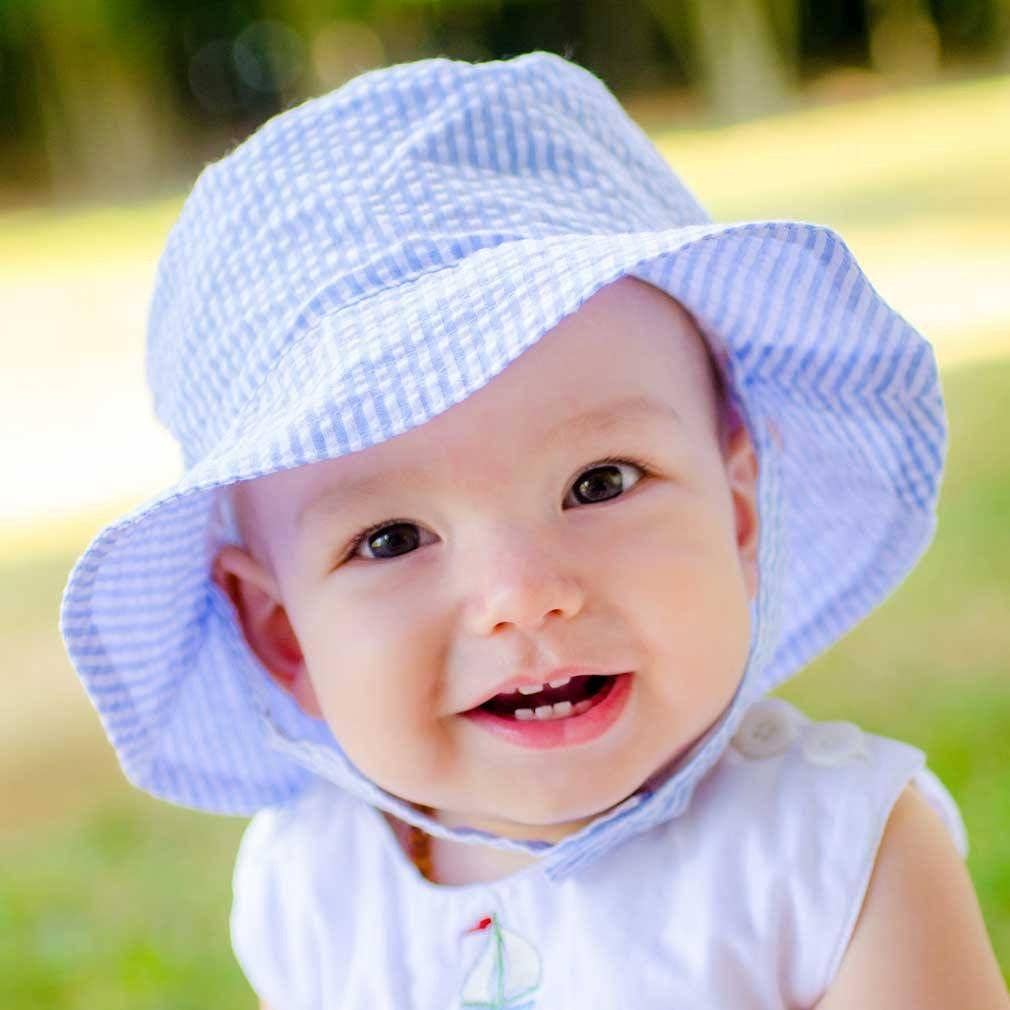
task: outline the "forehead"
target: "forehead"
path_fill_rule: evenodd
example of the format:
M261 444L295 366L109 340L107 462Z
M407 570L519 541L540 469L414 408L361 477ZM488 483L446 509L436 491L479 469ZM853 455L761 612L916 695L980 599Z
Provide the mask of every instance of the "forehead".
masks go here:
M651 424L676 424L681 422L679 413L668 403L640 395L610 401L592 409L556 420L533 442L538 449L548 453L561 442L576 445L590 437L630 430ZM301 528L310 524L322 515L337 512L349 501L376 493L392 482L407 483L418 489L438 482L430 467L430 457L422 455L415 463L396 466L376 466L357 474L345 465L333 480L328 480L319 470L319 494L310 496L301 506L295 516L296 527Z
M560 445L576 445L590 437L651 425L664 425L683 439L710 435L715 401L706 344L686 312L669 296L646 283L624 277L600 290L506 367L485 386L427 422L387 441L349 455L259 479L257 493L279 493L294 525L311 520L319 510L328 515L353 498L375 494L389 484L417 486L464 474L470 484L518 462L531 451L552 452Z

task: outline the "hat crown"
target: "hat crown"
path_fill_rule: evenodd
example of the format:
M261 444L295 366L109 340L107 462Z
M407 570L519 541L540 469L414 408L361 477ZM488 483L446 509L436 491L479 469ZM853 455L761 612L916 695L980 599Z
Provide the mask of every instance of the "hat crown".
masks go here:
M276 116L232 152L203 171L185 205L159 263L148 331L148 376L158 416L180 442L187 467L202 457L223 437L286 348L325 314L501 243L579 234L652 231L708 222L706 213L597 77L557 56L534 52L513 60L480 64L434 59L365 73L335 91Z

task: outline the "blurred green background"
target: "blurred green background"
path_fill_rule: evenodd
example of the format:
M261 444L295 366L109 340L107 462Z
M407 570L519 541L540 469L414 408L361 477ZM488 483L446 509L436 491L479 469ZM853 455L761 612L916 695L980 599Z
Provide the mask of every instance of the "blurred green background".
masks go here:
M0 489L0 632L7 677L0 717L0 1007L151 1010L255 1005L231 955L227 932L231 866L243 822L174 809L127 787L65 656L55 627L60 595L72 562L100 527L175 478L176 448L153 420L143 378L143 320L159 247L201 165L225 152L269 115L372 66L435 55L485 60L543 47L587 65L611 86L716 219L799 218L841 230L883 295L934 342L944 379L952 433L936 542L909 580L880 609L781 692L817 718L846 719L921 747L960 805L972 843L968 864L1000 964L1010 979L1010 340L1010 0L796 0L638 0L573 3L409 0L196 2L185 0L0 0L0 380L0 445L7 465Z

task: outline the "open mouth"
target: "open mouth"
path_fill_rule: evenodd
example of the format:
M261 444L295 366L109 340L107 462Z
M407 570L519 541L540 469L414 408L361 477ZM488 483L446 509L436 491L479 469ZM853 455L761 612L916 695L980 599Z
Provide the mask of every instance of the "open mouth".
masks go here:
M621 725L627 726L635 707L629 701L632 695L633 672L609 675L581 675L554 682L556 686L544 685L540 689L502 693L461 714L472 725L511 746L537 750L583 746L616 732Z
M517 691L496 695L477 708L490 714L519 721L548 721L580 715L592 708L604 698L616 677L609 675L574 676L564 685L557 687L546 685L536 693L526 694Z

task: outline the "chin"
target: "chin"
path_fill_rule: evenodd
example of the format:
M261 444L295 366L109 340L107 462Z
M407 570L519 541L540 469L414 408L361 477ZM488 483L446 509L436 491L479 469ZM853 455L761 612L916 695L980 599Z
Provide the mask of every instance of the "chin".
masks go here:
M532 802L528 794L523 796L519 802L498 807L488 815L534 829L560 829L568 827L559 837L573 833L585 825L581 822L587 822L617 805L629 796L635 790L627 789L607 796L585 797L574 797L570 795L544 796L537 802Z

